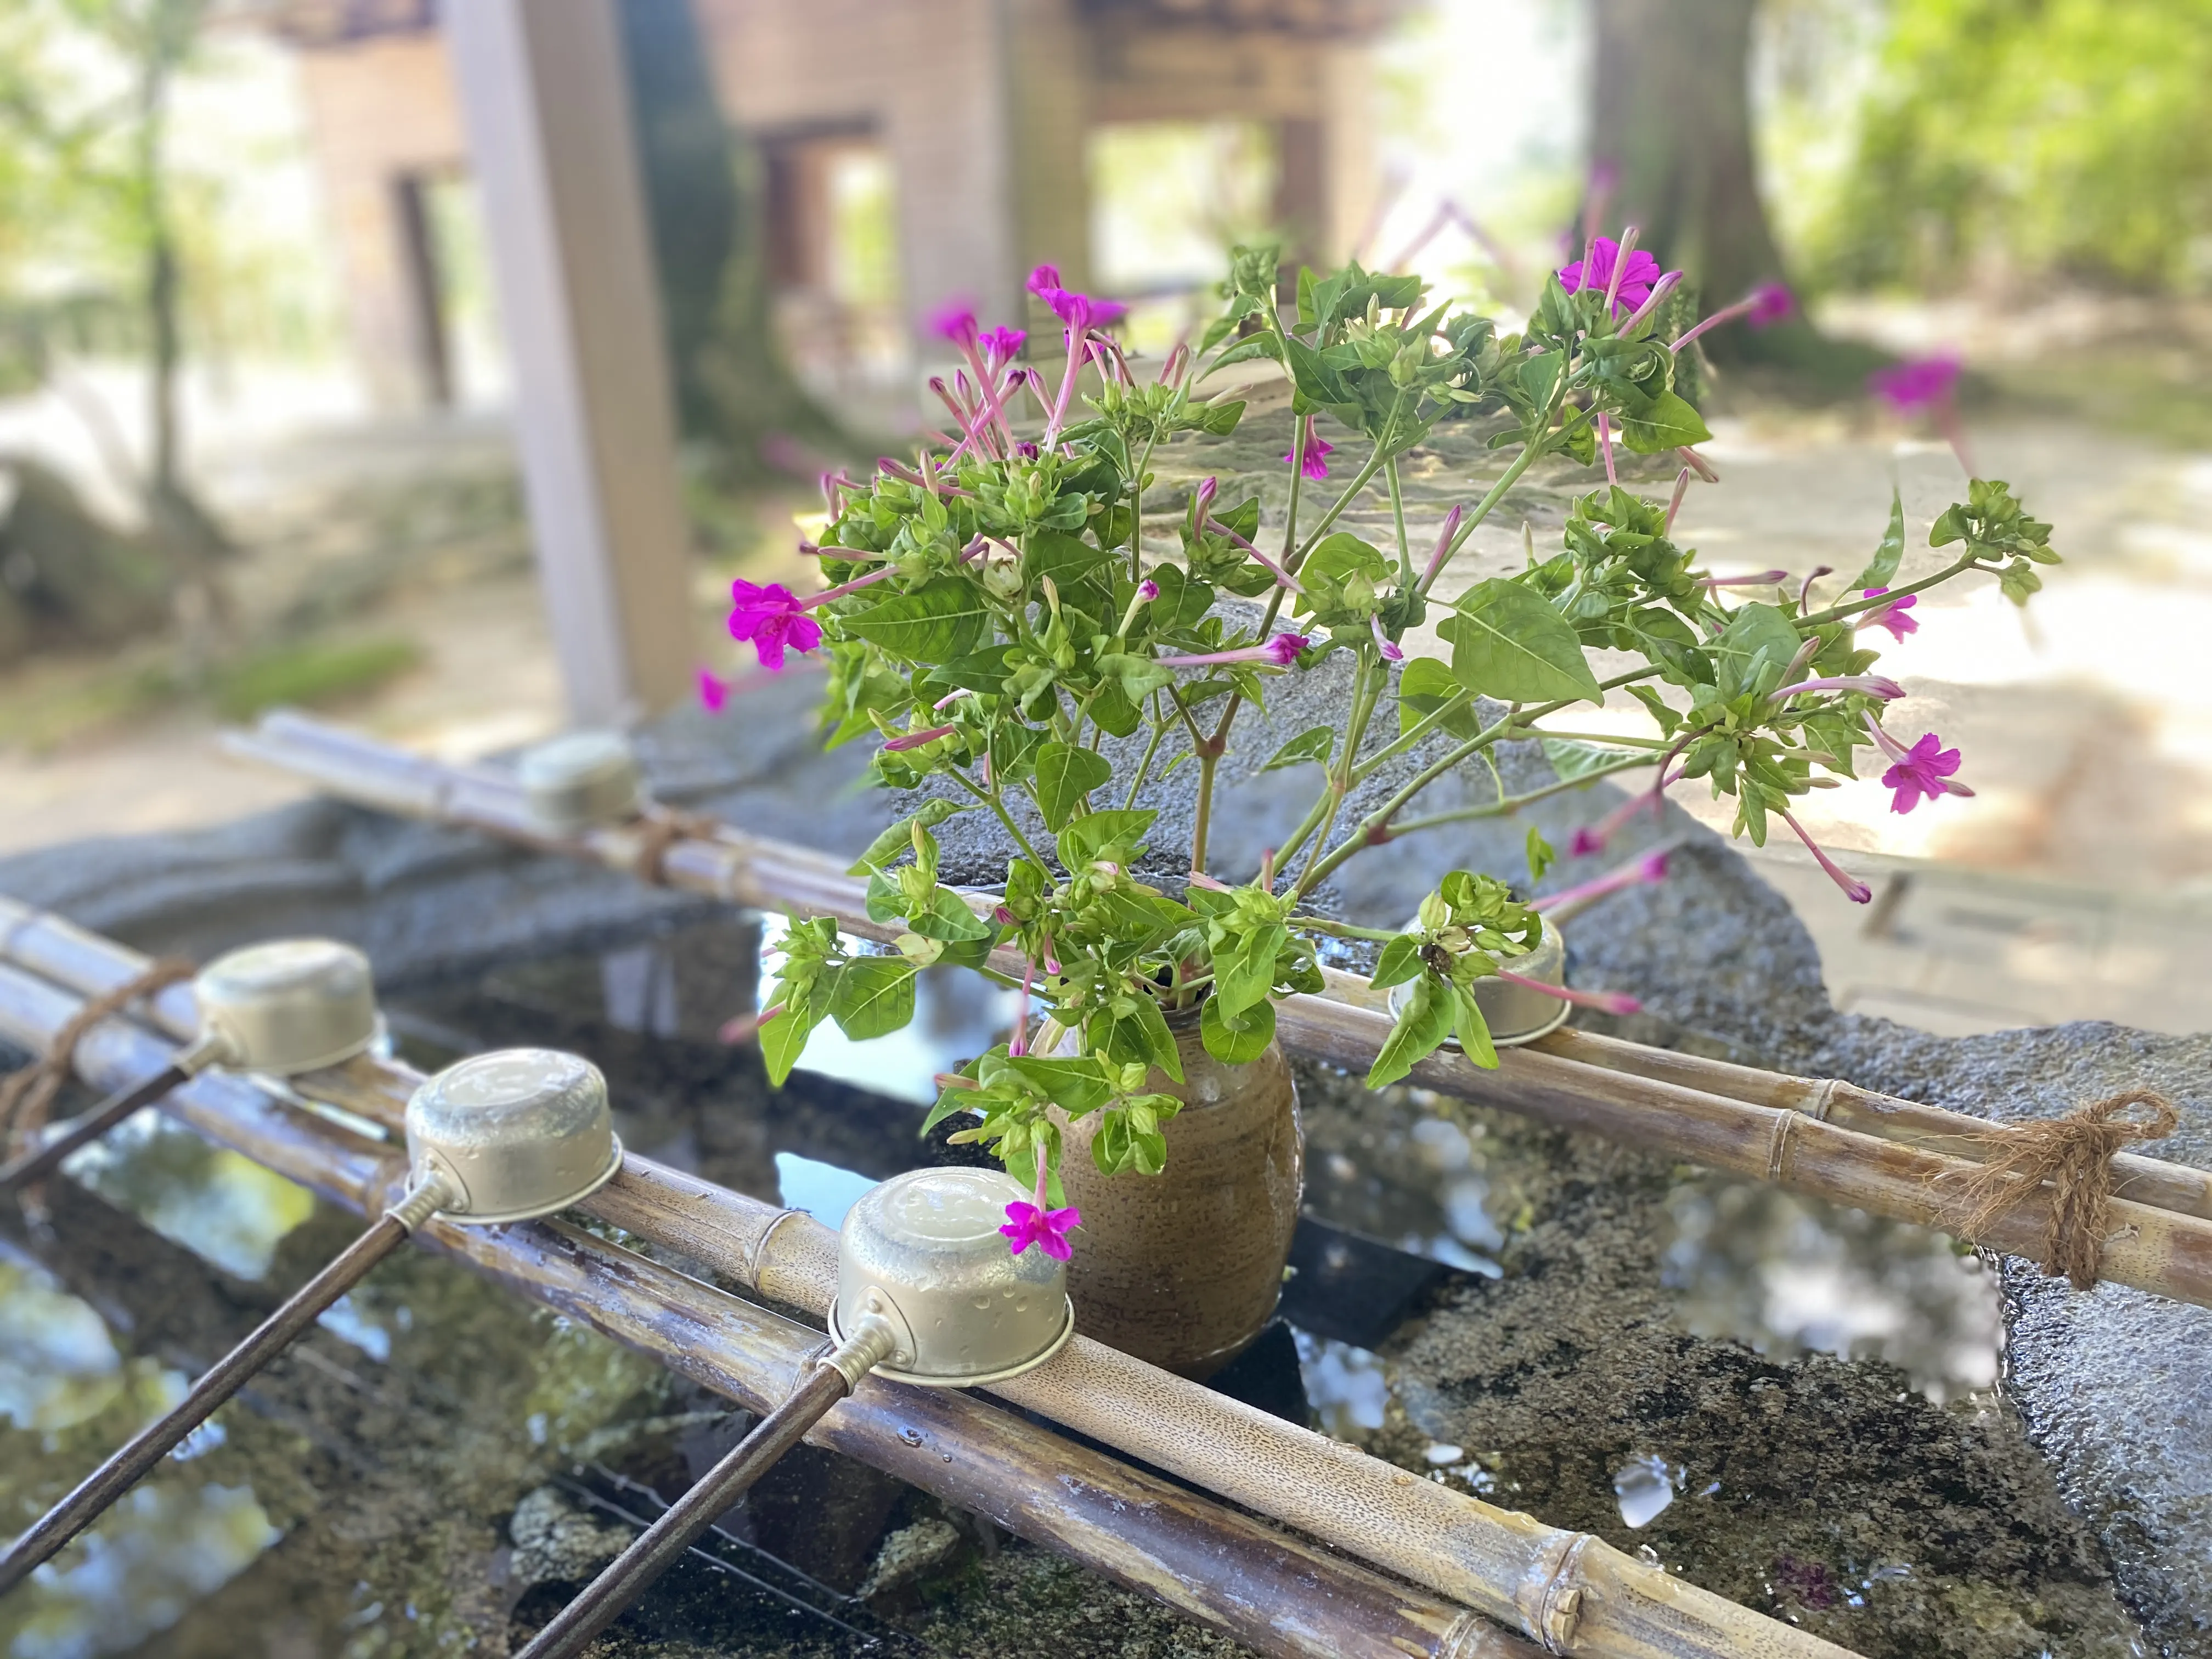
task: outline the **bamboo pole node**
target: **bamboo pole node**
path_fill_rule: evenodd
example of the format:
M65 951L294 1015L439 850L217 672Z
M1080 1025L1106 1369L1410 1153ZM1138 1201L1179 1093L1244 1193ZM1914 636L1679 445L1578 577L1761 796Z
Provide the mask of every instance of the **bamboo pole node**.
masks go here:
M723 825L713 817L659 805L639 817L631 864L635 874L650 885L666 887L672 884L665 863L670 852L678 842L687 840L719 841Z
M95 1025L124 1012L133 1002L194 977L198 966L185 958L160 958L141 972L107 992L88 999L56 1034L44 1054L25 1067L0 1079L0 1133L6 1133L10 1152L21 1150L46 1122L52 1101L73 1068L77 1042Z
M1526 1629L1552 1655L1566 1655L1571 1651L1583 1601L1582 1558L1595 1538L1586 1533L1562 1534L1547 1543L1530 1563L1514 1601Z
M1781 1184L1784 1179L1790 1138L1800 1115L1792 1111L1784 1110L1777 1113L1771 1136L1766 1180L1772 1184Z
M770 1239L784 1223L807 1212L787 1207L779 1211L757 1234L748 1254L746 1284L757 1286L761 1283L763 1260L768 1254Z
M1808 1102L1799 1109L1807 1115L1818 1121L1827 1122L1840 1092L1846 1086L1838 1079L1829 1079L1820 1082Z
M2178 1128L2180 1116L2172 1103L2158 1092L2137 1088L2077 1109L2068 1116L1989 1129L1980 1137L1990 1150L1987 1160L1963 1182L1964 1195L1974 1206L1962 1225L1968 1238L1982 1235L2008 1212L2048 1182L2052 1190L2040 1267L2047 1276L2064 1275L2076 1290L2088 1290L2099 1280L2102 1248L2108 1235L2114 1155L2130 1142L2160 1139ZM2136 1106L2148 1109L2148 1118L2122 1115Z

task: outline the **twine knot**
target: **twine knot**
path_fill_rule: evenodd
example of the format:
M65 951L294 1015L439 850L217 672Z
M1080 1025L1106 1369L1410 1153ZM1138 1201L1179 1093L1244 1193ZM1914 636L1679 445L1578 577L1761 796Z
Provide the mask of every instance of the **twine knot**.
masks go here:
M665 860L677 842L690 839L712 840L719 838L722 825L714 817L658 805L643 816L639 824L634 866L636 876L651 885L668 886Z
M30 1065L0 1079L0 1133L5 1133L11 1151L21 1151L47 1120L52 1101L72 1069L76 1047L86 1033L103 1021L124 1011L131 1003L195 976L196 964L180 958L162 958L132 978L88 1000L60 1028L45 1054Z
M2154 1091L2129 1090L2075 1109L2065 1117L1993 1128L1981 1135L1992 1154L1965 1184L1965 1195L1974 1206L1962 1226L1966 1237L1976 1237L2047 1182L2051 1188L2040 1267L2048 1275L2064 1275L2076 1289L2087 1290L2097 1282L2103 1245L2108 1231L2114 1155L2131 1142L2160 1139L2179 1127L2179 1115L2170 1102ZM2127 1115L2140 1106L2148 1116Z

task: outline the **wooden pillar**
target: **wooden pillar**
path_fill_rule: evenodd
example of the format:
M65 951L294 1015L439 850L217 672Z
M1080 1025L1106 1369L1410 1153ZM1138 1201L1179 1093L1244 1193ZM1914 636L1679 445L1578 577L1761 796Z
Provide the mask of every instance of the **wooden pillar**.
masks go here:
M580 723L618 724L653 713L684 696L693 667L688 536L679 489L671 386L613 0L468 0L443 10L512 364L515 428L541 582L571 716Z

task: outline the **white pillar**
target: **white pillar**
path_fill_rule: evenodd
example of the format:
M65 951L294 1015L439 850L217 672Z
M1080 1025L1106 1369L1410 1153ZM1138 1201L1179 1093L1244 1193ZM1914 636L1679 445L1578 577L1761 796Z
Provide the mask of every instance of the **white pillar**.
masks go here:
M620 0L459 0L440 9L454 67L512 364L515 427L541 582L571 716L580 723L621 724L670 705L684 693L692 670L688 534L680 496L670 379L614 6Z

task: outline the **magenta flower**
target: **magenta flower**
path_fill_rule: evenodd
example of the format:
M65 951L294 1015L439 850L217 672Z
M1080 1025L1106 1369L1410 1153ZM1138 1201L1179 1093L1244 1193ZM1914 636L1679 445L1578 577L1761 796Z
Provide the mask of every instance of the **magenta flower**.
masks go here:
M1900 415L1909 415L1949 400L1962 371L1959 357L1946 354L1926 358L1910 360L1874 373L1868 377L1868 387Z
M974 345L978 338L976 319L972 310L963 303L953 301L933 313L930 320L933 332L964 349Z
M1905 614L1917 605L1917 595L1906 594L1860 615L1855 625L1858 627L1885 629L1900 644L1908 635L1919 631L1917 620ZM1873 598L1887 594L1891 591L1885 587L1863 589L1862 597Z
M1778 689L1771 696L1778 700L1799 694L1823 691L1854 692L1875 696L1887 701L1900 698L1905 695L1904 688L1893 679L1876 675L1817 678Z
M1154 661L1162 667L1194 667L1250 662L1270 664L1278 667L1289 667L1310 644L1307 635L1284 632L1262 643L1207 654L1158 657Z
M1441 530L1431 558L1417 586L1418 591L1425 594L1449 556L1463 517L1463 506L1455 504Z
M1071 340L1079 338L1088 328L1110 324L1126 315L1126 306L1063 289L1057 267L1046 264L1035 267L1027 282L1027 289L1042 301L1067 329Z
M1627 1015L1640 1012L1643 1006L1638 1000L1623 994L1575 990L1499 969L1495 976L1509 982L1575 1006L1593 1007L1614 1015Z
M1790 813L1785 811L1778 814L1810 852L1822 869L1852 902L1863 904L1870 902L1873 896L1871 889L1841 869L1808 835Z
M1940 738L1932 732L1923 735L1909 750L1889 736L1869 717L1866 727L1881 750L1894 763L1882 775L1882 786L1893 789L1893 811L1901 815L1915 810L1923 799L1932 800L1944 794L1970 796L1975 792L1952 778L1961 763L1959 750L1942 750Z
M1662 273L1656 257L1641 249L1632 250L1620 270L1619 283L1614 285L1615 266L1620 256L1620 244L1615 240L1601 236L1594 239L1588 260L1577 259L1559 270L1557 274L1565 290L1571 294L1588 287L1601 290L1614 288L1613 313L1618 315L1624 307L1635 312L1650 295L1652 288Z
M1138 596L1140 600L1148 603L1156 599L1159 597L1160 589L1156 580L1147 578L1139 585Z
M1026 331L1002 326L981 334L978 343L985 362L994 367L1000 367L1012 362L1019 353L1026 341Z
M1794 295L1786 285L1776 282L1760 285L1752 295L1747 319L1753 330L1763 329L1786 319L1797 309Z
M998 1230L1011 1241L1012 1255L1019 1255L1034 1243L1052 1259L1065 1261L1072 1258L1072 1249L1065 1236L1081 1224L1080 1211L1073 1206L1049 1211L1036 1204L1017 1200L1005 1206L1010 1220Z
M720 714L726 707L732 686L705 668L696 670L696 688L700 702L708 713Z
M1649 809L1656 818L1663 819L1664 792L1683 775L1683 767L1675 765L1664 769L1651 789L1629 798L1594 825L1579 826L1572 834L1568 849L1570 857L1587 857L1603 851L1613 836L1618 833L1640 811Z
M800 602L780 584L757 585L739 578L732 585L732 605L726 625L732 638L754 643L761 665L770 672L781 672L786 665L786 646L803 654L817 647L822 637L820 626L805 613Z
M1787 580L1790 573L1782 569L1771 569L1762 572L1731 577L1709 577L1702 579L1704 586L1710 589L1740 586L1760 586L1778 585Z
M1405 657L1404 650L1389 637L1382 627L1378 615L1370 615L1370 627L1382 659L1389 662L1401 662Z
M1325 480L1329 474L1326 458L1334 452L1334 446L1322 439L1316 431L1312 416L1305 416L1304 456L1301 470L1304 478L1315 481ZM1298 447L1295 445L1281 459L1286 465L1298 460Z

